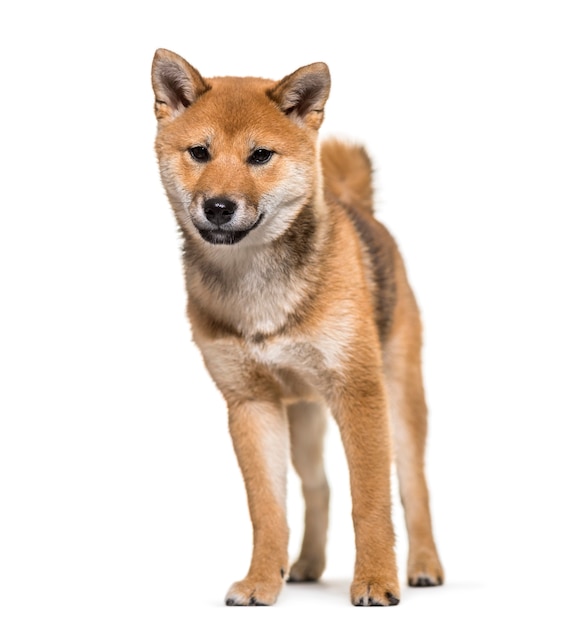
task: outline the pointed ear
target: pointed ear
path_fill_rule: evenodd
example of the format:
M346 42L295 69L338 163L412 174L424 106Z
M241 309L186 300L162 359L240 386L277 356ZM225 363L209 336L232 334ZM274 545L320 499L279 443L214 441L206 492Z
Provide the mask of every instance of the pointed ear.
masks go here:
M170 120L179 115L210 87L201 76L199 72L178 55L165 49L158 49L155 53L152 65L152 83L155 96L155 115L159 121Z
M303 124L315 130L319 129L324 117L324 107L329 95L330 87L330 75L328 67L325 63L319 62L301 68L281 80L270 90L269 95L278 105L282 111L298 123Z

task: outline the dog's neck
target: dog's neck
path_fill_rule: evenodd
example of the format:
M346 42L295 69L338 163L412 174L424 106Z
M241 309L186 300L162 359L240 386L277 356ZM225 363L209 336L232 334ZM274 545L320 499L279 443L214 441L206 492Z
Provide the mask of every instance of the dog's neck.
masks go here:
M304 206L288 229L274 241L257 245L211 245L197 239L197 235L184 231L184 263L188 296L219 323L243 336L270 335L279 331L295 321L316 292L316 287L321 279L316 260L327 240L328 216L326 207L322 203L310 204Z

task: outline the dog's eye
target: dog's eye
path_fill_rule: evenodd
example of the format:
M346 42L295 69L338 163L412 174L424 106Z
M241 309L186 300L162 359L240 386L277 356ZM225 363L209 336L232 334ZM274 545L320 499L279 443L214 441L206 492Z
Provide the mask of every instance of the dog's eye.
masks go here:
M266 149L262 148L258 148L252 152L248 159L249 164L258 165L267 163L271 158L273 154L273 151Z
M189 148L188 147L188 151L193 160L202 163L208 162L211 158L208 149L204 146L194 146Z

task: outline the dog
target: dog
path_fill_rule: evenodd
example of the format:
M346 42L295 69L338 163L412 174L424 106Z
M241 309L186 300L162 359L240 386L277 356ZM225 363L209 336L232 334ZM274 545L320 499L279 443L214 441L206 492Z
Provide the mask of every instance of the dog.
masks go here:
M280 80L233 76L205 78L180 55L158 48L151 66L157 124L155 147L161 180L181 235L189 323L206 368L226 401L230 434L246 488L253 531L253 552L247 576L227 590L226 605L272 605L287 581L317 581L324 571L329 505L329 489L323 465L323 439L328 413L337 422L348 464L356 551L350 602L358 606L398 605L400 594L391 510L391 465L395 461L409 541L407 576L410 586L442 585L444 575L434 540L424 466L427 414L421 369L421 319L398 247L387 229L375 217L373 209L373 167L365 147L351 142L318 137L331 84L328 66L320 61L300 68ZM286 517L286 476L290 458L301 481L305 504L305 528L300 556L288 567L288 525Z

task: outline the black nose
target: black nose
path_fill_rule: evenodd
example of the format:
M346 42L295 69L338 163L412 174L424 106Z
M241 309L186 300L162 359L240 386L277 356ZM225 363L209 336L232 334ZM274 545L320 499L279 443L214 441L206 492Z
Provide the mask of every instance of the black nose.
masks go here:
M223 197L214 197L206 200L203 206L205 215L209 221L217 226L220 226L230 221L236 210L236 204L227 198Z

